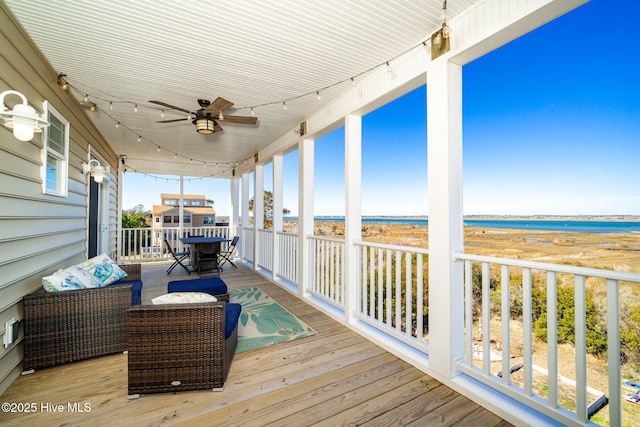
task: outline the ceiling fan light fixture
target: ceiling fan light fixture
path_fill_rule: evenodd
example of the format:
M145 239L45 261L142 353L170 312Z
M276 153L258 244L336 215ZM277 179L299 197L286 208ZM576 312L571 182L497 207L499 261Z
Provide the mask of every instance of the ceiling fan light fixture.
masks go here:
M196 127L198 133L208 135L214 133L215 122L209 117L200 117L193 121Z

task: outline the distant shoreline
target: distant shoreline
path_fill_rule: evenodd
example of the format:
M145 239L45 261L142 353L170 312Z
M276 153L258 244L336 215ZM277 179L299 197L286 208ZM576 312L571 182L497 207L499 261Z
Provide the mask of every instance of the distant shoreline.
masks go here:
M633 222L640 221L640 215L465 215L462 219L469 220L516 220L545 221L560 220L569 221L573 220L578 221L629 221ZM409 220L428 220L428 215L420 216L409 215L405 216L400 215L396 216L390 215L364 215L362 219L381 219L400 220L404 219ZM339 220L344 220L344 216L336 215L318 215L314 218L328 221L332 219ZM293 217L285 217L285 219L292 220L298 220L297 216Z

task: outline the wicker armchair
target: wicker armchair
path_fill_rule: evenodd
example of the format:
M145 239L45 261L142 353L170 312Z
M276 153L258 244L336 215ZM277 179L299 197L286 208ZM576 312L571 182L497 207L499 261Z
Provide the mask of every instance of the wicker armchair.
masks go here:
M42 287L24 296L23 302L24 310L24 358L23 363L24 373L29 373L36 369L124 351L127 345L126 326L126 311L132 304L132 285L115 283L111 285L99 288L81 289L54 293L45 291ZM128 275L125 279L129 282L141 279L140 264L119 265Z
M229 304L222 302L206 303L154 305L138 306L129 309L127 322L128 340L128 393L130 399L138 397L142 394L205 389L222 390L226 380L237 344L238 320L241 309L240 304ZM225 326L228 330L225 339Z

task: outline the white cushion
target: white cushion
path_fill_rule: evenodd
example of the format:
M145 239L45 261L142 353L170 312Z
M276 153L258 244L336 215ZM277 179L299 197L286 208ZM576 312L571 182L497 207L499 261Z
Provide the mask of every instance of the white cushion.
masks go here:
M152 303L155 305L164 304L195 303L215 302L218 300L215 297L209 294L201 292L174 292L157 297L152 299Z

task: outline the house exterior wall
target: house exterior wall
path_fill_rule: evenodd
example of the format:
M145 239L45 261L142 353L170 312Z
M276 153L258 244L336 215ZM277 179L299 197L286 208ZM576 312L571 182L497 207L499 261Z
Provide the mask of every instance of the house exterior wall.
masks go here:
M14 138L10 129L0 125L0 335L4 335L4 323L15 317L20 323L20 333L17 341L7 348L0 344L0 395L22 371L23 347L21 343L23 335L23 319L22 297L41 285L41 278L62 268L87 259L88 207L88 178L82 173L82 163L88 161L90 151L97 154L109 164L112 170L117 170L117 156L108 146L72 95L57 85L57 73L44 58L21 28L4 3L0 2L0 91L15 90L25 95L30 103L41 115L45 99L70 124L68 167L68 193L65 197L44 194L41 175L43 164L41 134L36 133L31 142L23 142ZM107 185L107 237L110 256L114 256L116 247L117 195L117 176L113 175L101 185ZM4 103L13 106L14 98L9 96Z

